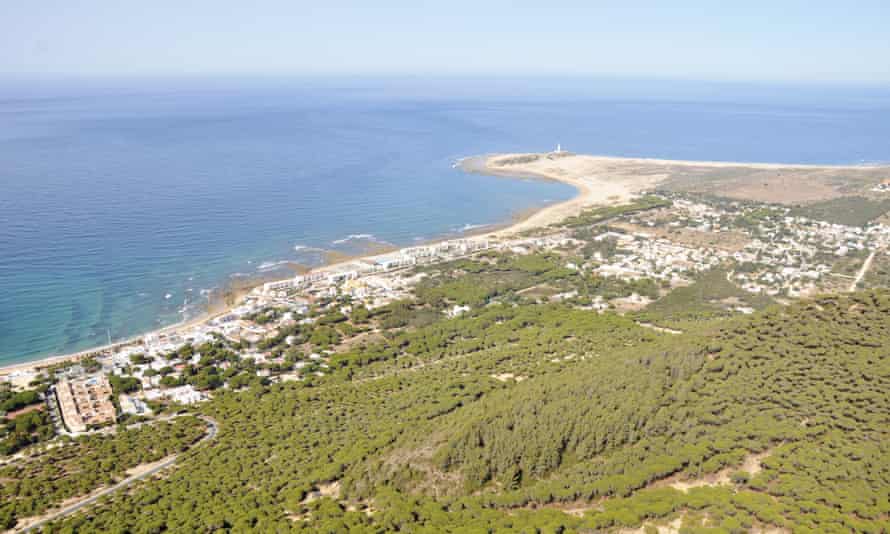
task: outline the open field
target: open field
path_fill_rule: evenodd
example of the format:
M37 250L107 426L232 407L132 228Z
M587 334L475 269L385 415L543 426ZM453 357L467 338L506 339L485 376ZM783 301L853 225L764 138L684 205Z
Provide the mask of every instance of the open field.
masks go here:
M684 162L665 166L664 171L669 175L662 184L663 188L679 192L695 192L736 199L792 205L814 203L854 195L867 195L870 188L890 177L890 171L887 167L857 166L792 166L753 164L722 165L700 162Z

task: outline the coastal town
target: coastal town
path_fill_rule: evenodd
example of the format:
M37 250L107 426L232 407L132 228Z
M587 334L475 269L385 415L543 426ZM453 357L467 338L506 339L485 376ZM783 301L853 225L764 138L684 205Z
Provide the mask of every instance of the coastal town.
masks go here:
M797 216L789 207L651 191L606 218L593 218L590 224L551 225L523 235L490 235L470 236L343 262L256 287L234 308L189 327L148 334L136 340L97 350L52 366L15 370L1 376L7 391L26 391L37 386L42 402L24 407L28 411L46 411L57 435L73 435L106 430L120 421L143 421L176 406L186 406L210 399L217 388L244 388L253 383L318 380L329 373L332 357L359 338L375 335L375 329L360 328L355 318L413 298L416 287L430 276L431 266L468 259L502 256L550 255L583 278L610 279L626 284L645 282L657 290L628 289L581 298L571 289L549 297L602 313L612 310L622 313L641 310L673 289L691 285L704 273L720 270L730 284L743 291L782 302L822 292L852 290L860 284L867 269L890 245L890 226L877 223L856 227ZM451 301L441 313L453 318L471 311L471 305ZM732 312L752 313L754 308L741 300L725 307ZM9 421L26 412L12 409L5 415Z
M0 534L477 534L890 534L890 47L890 0L858 2L223 2L7 2L0 22L0 298Z
M416 357L417 352L435 354L461 338L426 339L419 332L459 331L520 310L552 316L579 314L594 321L617 321L648 334L674 336L720 321L744 318L766 308L788 306L799 300L890 284L890 225L883 215L884 190L866 182L860 189L873 196L808 204L767 202L668 187L648 175L634 182L633 168L609 183L595 170L614 163L598 159L574 161L574 155L561 150L549 154L513 156L485 163L495 173L514 166L577 186L579 197L544 208L507 228L341 260L277 280L260 281L224 310L196 320L81 353L0 369L0 414L5 420L0 437L0 466L14 471L50 450L63 455L92 440L163 431L171 448L157 449L148 459L131 458L128 462L152 473L175 463L176 453L217 435L212 408L227 399L258 398L271 391L311 392L345 383L358 384L433 365ZM497 372L486 375L499 385L523 382L528 374ZM544 165L581 166L566 178ZM538 363L558 368L571 362L568 356ZM122 488L144 474L115 478ZM55 513L69 513L79 501Z

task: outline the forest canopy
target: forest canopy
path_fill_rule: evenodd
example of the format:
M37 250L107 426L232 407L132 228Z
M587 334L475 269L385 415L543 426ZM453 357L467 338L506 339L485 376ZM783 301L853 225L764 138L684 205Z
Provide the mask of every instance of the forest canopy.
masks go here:
M413 328L338 356L343 361L328 378L311 383L255 384L241 391L219 390L213 400L197 409L220 422L220 436L206 447L195 448L169 474L49 527L49 531L108 532L301 531L506 531L579 532L628 527L653 528L677 519L688 531L741 532L755 528L783 528L795 532L879 532L887 530L890 511L890 360L884 348L890 344L890 294L882 290L770 307L751 316L713 319L682 335L664 334L637 326L631 318L585 311L563 304L498 304L460 317Z

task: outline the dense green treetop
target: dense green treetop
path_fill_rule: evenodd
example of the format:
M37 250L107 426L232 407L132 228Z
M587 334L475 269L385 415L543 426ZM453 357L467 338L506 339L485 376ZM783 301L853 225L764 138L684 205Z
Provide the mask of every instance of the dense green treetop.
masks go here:
M589 531L670 520L682 513L687 529L707 527L722 532L741 532L757 525L787 528L796 532L882 532L890 512L890 399L890 360L884 348L890 343L890 294L880 291L817 299L744 317L704 323L699 330L674 337L638 327L628 318L584 311L560 304L501 304L404 332L344 355L334 375L310 384L254 385L241 392L221 391L202 410L222 423L218 441L190 452L170 474L52 527L88 532L235 531L468 531ZM684 492L669 481L715 481ZM314 491L331 483L338 489L329 497L313 498ZM560 511L563 506L581 511L573 516ZM744 470L753 457L758 469Z

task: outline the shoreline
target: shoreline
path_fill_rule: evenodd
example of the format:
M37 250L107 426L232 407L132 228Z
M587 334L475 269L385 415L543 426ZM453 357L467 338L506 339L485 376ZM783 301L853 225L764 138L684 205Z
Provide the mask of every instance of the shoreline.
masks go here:
M68 354L43 357L33 360L0 366L0 376L6 376L14 373L35 370L70 361L76 361L107 350L136 343L147 335L164 335L177 332L182 329L187 329L225 314L236 306L226 305L224 309L203 313L196 317L132 336L126 339Z
M563 219L570 215L565 212L574 211L579 211L585 207L593 204L600 199L593 195L594 191L590 184L586 181L562 175L529 169L513 170L500 166L493 165L497 160L522 155L506 154L488 154L480 156L474 156L461 160L460 165L464 171L511 179L534 179L560 182L574 187L577 192L575 196L562 202L556 202L542 207L529 213L524 217L505 227L485 234L492 238L501 238L538 227L543 227Z
M890 169L888 164L833 165L677 160L575 154L566 152L552 153L497 153L466 157L457 161L455 165L465 172L514 179L535 179L561 182L574 187L578 193L570 199L525 210L512 216L510 220L470 229L457 235L449 234L418 243L427 245L454 239L504 239L525 231L548 226L574 215L591 206L628 201L641 191L648 189L662 181L666 175L658 174L623 176L606 172L571 175L546 167L546 163L556 158L582 158L586 161L603 165L657 165L668 167L740 168L770 170L784 169L827 170L845 170ZM68 354L43 357L32 360L0 366L0 376L7 376L14 373L32 371L68 361L75 361L96 353L135 343L148 335L176 334L225 314L240 304L244 298L265 282L278 280L264 280L235 290L236 295L232 303L223 303L221 308L211 309L191 319L141 333L123 340ZM386 254L386 252L358 255L310 269L315 272L333 269L359 259L369 259Z
M264 279L235 290L236 296L233 303L228 304L224 302L219 306L211 308L193 318L131 336L125 339L67 354L47 356L25 361L0 365L0 377L22 372L34 371L54 365L71 361L77 361L93 354L136 343L146 336L176 334L223 315L240 305L243 299L266 282L288 280L284 279ZM452 239L464 238L469 239L485 237L495 238L503 232L511 232L513 228L519 226L542 211L576 199L579 195L565 201L549 203L540 207L528 208L512 214L509 220L479 226L456 234L451 233L421 241L410 246L435 244ZM309 271L332 269L360 259L368 259L394 252L388 251L353 255L310 269ZM458 165L464 172L483 174L487 173L468 169ZM545 176L533 176L532 179L553 180ZM488 156L472 156L463 160ZM506 175L502 177L515 177Z

